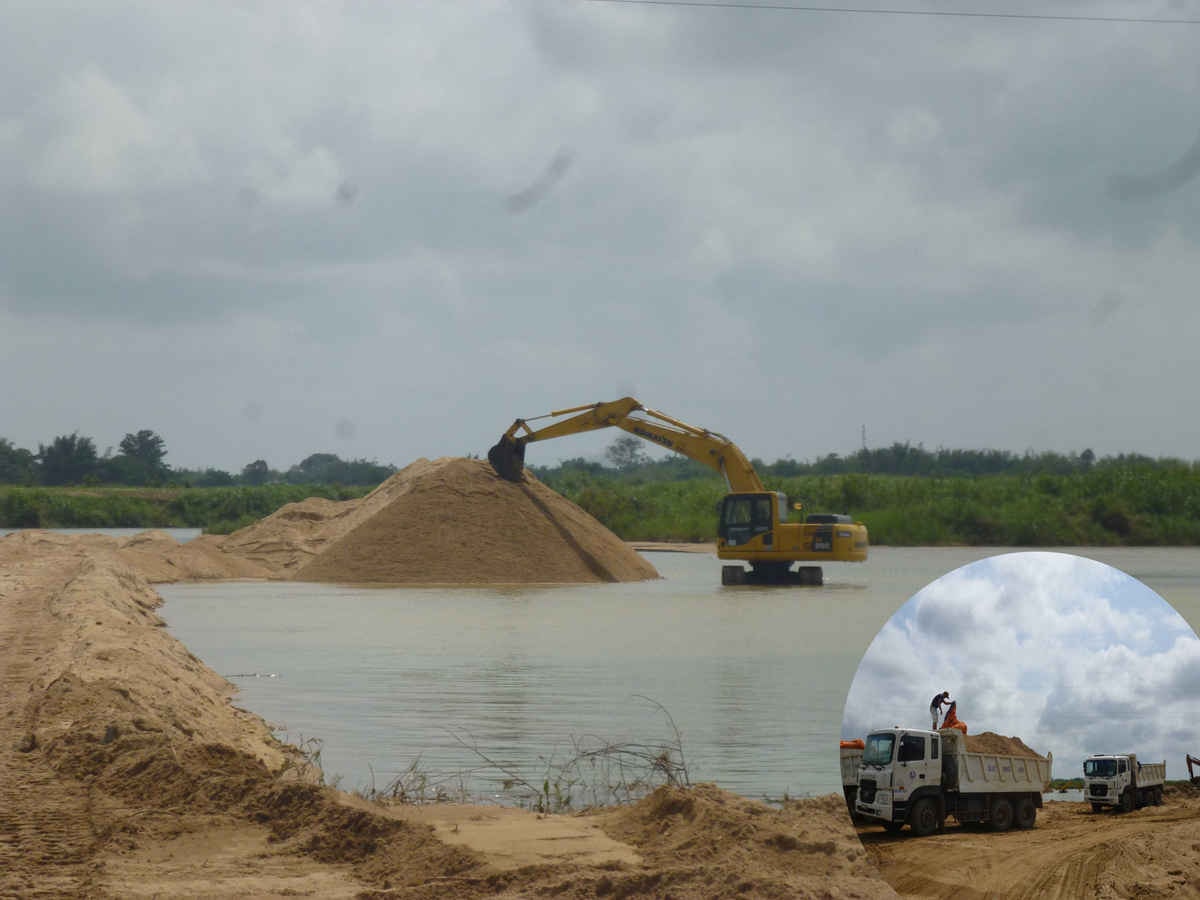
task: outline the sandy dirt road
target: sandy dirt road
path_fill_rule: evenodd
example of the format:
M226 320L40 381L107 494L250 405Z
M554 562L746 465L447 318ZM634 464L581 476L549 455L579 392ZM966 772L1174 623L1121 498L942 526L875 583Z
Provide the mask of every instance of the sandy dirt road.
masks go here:
M989 898L1059 898L1200 897L1200 795L1176 788L1159 807L1150 807L1127 814L1093 813L1088 803L1048 802L1040 812L1035 829L995 833L981 827L963 827L949 822L944 833L916 839L906 831L890 836L877 826L861 826L858 830L864 846L885 877L901 896L966 900Z

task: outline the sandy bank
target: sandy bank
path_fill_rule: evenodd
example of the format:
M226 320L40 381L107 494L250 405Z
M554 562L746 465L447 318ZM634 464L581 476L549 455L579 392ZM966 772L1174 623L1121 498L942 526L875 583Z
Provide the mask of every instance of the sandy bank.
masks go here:
M0 540L0 896L196 896L583 897L886 896L891 894L862 850L837 797L801 801L779 811L711 787L664 788L634 806L583 816L540 817L523 811L452 807L387 807L320 787L295 750L276 741L263 721L231 705L232 688L167 633L155 610L162 601L124 555L131 547L109 539L26 533ZM152 534L132 547L138 553L162 540Z

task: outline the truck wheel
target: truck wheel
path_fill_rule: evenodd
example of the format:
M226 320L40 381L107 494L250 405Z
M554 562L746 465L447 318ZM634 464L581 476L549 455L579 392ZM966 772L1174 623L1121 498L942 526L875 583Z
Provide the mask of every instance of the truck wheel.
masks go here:
M1001 797L994 800L991 809L991 818L992 830L999 832L1006 831L1013 825L1013 806L1007 798Z
M1132 789L1126 789L1121 796L1119 803L1119 808L1120 812L1125 813L1132 811L1134 807L1134 797Z
M939 825L936 805L931 798L926 797L917 801L910 813L910 826L913 833L919 837L927 836L937 831Z
M1091 806L1093 813L1098 813L1102 812L1103 808L1103 804L1092 802Z
M1161 786L1154 788L1153 792L1152 801L1153 805L1158 806L1162 805L1163 790Z
M1017 801L1015 809L1015 823L1018 828L1026 829L1034 827L1036 820L1037 812L1037 808L1032 798L1028 797L1023 797Z

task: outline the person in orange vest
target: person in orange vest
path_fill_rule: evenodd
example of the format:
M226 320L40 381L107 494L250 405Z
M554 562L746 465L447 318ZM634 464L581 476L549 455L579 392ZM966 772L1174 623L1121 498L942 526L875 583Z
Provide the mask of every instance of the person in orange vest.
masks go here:
M956 701L951 701L947 712L941 726L942 729L953 728L960 730L963 734L967 734L967 726L957 718L956 711Z

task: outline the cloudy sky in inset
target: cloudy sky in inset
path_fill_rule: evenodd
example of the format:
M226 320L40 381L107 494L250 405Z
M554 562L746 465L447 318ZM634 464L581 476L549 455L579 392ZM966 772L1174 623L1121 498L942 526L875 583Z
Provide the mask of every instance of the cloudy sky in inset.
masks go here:
M971 733L987 731L1019 737L1038 752L1053 751L1055 778L1075 777L1088 754L1134 752L1143 760L1166 760L1169 778L1186 777L1185 755L1200 753L1200 638L1168 603L1136 579L1102 563L1067 553L1021 552L992 557L956 569L919 591L884 625L865 654L849 691L844 714L843 737L861 737L874 728L901 725L928 728L930 698L948 689Z
M0 42L0 406L0 436L26 448L78 429L102 449L141 427L161 433L172 465L237 468L258 457L281 469L318 450L403 464L417 457L482 453L514 418L635 393L647 405L732 436L751 457L808 459L868 443L1195 456L1200 417L1180 416L1200 375L1193 339L1200 330L1200 114L1196 106L1200 26L853 14L544 0L476 0L470 3L69 3L8 2ZM1200 19L1200 0L1003 2L1005 12ZM531 463L600 452L614 436L600 433L539 448ZM954 5L912 0L905 9L946 10Z

